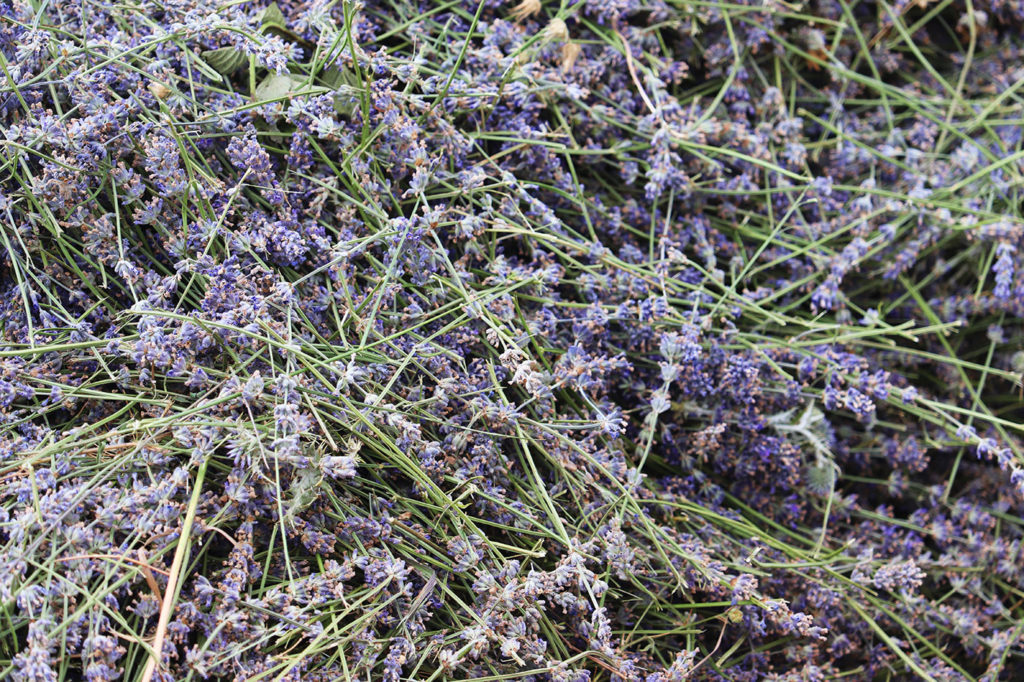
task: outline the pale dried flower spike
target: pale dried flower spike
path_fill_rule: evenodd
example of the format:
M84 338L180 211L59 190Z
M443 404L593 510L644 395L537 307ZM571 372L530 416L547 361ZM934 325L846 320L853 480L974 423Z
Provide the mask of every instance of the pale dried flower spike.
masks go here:
M512 9L510 15L517 23L540 12L541 8L541 4L540 0L521 0L521 2Z
M568 28L564 20L556 17L550 21L543 31L543 38L544 42L564 42L569 40L569 33Z
M571 71L582 49L579 44L571 42L567 42L562 46L561 55L561 68L564 74Z

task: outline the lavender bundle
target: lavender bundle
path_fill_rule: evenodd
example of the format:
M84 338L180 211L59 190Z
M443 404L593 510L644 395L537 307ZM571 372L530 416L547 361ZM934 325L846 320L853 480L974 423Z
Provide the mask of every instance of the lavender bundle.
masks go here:
M1024 677L1023 223L1021 208L1024 7L990 0L705 2L701 0L498 2L130 0L124 3L0 0L0 17L0 678L21 681L313 680L607 682L706 680L1012 680Z

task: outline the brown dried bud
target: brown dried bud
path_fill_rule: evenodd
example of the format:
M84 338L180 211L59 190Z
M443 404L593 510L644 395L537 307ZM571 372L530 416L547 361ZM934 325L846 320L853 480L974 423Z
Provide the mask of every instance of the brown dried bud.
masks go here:
M171 90L159 82L153 81L148 86L149 91L159 100L164 100L171 94Z

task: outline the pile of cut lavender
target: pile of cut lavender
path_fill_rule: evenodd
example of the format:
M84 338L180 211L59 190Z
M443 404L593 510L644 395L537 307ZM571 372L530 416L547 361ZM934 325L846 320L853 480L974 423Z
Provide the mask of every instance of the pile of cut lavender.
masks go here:
M0 678L18 681L409 680L676 682L683 680L1024 680L1024 274L1024 5L994 0L603 1L209 0L1 0L0 13Z

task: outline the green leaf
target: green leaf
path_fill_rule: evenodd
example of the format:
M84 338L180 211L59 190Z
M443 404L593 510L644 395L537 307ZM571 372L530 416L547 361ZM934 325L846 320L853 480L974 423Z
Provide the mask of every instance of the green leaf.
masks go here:
M261 101L269 101L278 100L297 95L310 95L328 93L331 89L321 86L314 86L306 85L305 81L297 79L290 75L270 74L255 88L254 99Z
M260 21L261 25L259 31L264 34L276 35L290 42L296 43L308 48L314 48L315 44L295 33L287 28L285 16L279 8L276 3L271 3L260 15Z
M254 98L258 100L277 100L286 97L293 89L295 82L289 75L269 74L256 88L254 94Z
M192 60L199 71L208 78L215 82L223 82L224 79L220 72L219 72L209 65L204 59L197 55L192 54Z
M332 89L336 89L343 85L347 85L359 88L362 84L357 74L350 69L343 69L336 67L332 67L322 72L319 77L324 84Z
M204 51L202 56L206 63L219 73L226 76L233 73L247 63L248 57L242 50L232 47L225 47L217 49Z
M281 29L286 29L286 20L282 12L276 2L272 2L260 15L261 29L267 29L273 27Z
M347 96L335 96L333 102L335 111L339 114L351 117L358 108L358 101L354 100Z

